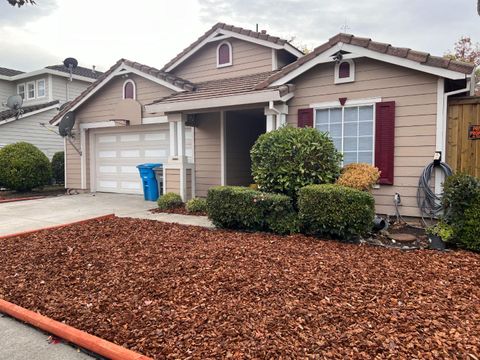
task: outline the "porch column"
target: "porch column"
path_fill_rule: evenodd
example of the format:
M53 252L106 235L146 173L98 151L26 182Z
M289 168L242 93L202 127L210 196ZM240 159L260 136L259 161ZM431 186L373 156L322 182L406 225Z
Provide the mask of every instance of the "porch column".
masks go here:
M185 145L185 127L186 115L179 113L175 113L167 115L169 126L170 155L167 162L164 166L164 192L172 192L177 193L182 197L183 201L187 201L187 182L192 183L187 181L187 171L188 166ZM188 171L189 175L192 171Z
M286 116L288 113L288 106L285 104L280 104L274 105L271 102L270 106L264 108L264 113L266 116L266 132L272 131L277 129L285 125L286 125Z

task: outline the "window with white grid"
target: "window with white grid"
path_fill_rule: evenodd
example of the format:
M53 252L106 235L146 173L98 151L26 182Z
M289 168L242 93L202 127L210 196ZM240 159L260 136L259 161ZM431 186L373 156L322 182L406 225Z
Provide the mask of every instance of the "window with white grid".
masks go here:
M343 163L345 165L351 163L374 163L374 105L363 105L361 106L354 106L336 107L316 109L315 122L315 126L317 130L328 133L332 139L338 151L342 152L344 156Z

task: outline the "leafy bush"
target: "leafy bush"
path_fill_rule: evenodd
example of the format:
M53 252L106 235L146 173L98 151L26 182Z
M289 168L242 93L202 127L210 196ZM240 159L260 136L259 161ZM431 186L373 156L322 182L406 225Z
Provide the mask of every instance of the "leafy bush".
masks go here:
M19 142L14 144L8 145L0 149L0 183L5 187L12 190L23 191L28 191L34 188L49 184L51 179L51 168L49 160L45 154L33 145L25 142Z
M334 144L327 134L318 131L312 128L295 128L287 126L261 135L251 149L252 171L253 178L262 191L286 194L292 198L296 198L298 190L307 185L314 184L333 183L340 173L341 154L336 150Z
M187 212L192 213L205 213L207 210L207 204L206 199L200 198L194 198L189 200L186 204L186 208Z
M299 216L302 228L307 234L326 235L336 238L349 239L358 235L364 235L372 229L373 221L375 213L374 208L374 198L370 193L338 185L311 185L300 189L298 201Z
M61 152L56 152L53 157L52 160L51 164L52 172L53 179L55 180L56 184L63 184L65 179L64 174L65 165L64 158L64 153L63 151Z
M465 219L460 228L454 225L455 232L454 235L457 241L457 245L461 247L469 250L480 251L480 202L471 205L464 213Z
M442 240L447 242L451 240L454 234L454 228L450 225L445 222L445 221L441 220L436 224L427 228L426 231L429 234L438 236L442 238Z
M459 173L448 177L445 181L443 191L442 204L445 209L444 219L449 223L456 223L458 226L463 220L465 211L475 203L480 201L480 180L473 176L467 174Z
M207 212L209 217L215 226L223 228L263 231L270 231L281 234L289 234L298 232L298 221L291 200L288 196L277 194L266 193L244 187L226 186L220 186L209 189L207 197Z
M345 166L342 170L341 175L337 181L337 184L340 185L350 187L358 190L369 191L372 189L373 185L375 185L380 177L380 173L379 169L369 164L363 163L353 163Z
M163 195L158 198L157 203L160 210L166 210L180 207L183 203L181 196L175 193L170 192Z

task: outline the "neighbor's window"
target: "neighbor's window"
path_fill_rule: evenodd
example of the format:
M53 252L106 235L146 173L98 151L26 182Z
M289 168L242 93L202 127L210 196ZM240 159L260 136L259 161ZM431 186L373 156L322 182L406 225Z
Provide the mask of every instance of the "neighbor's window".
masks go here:
M135 84L132 80L128 79L130 80L126 80L123 87L123 98L126 99L135 99L136 97L136 89Z
M315 121L315 126L317 130L329 133L337 150L344 154L343 164L356 163L366 163L374 165L374 105L367 105L365 106L336 107L316 110Z
M27 100L34 99L35 97L35 82L28 82L27 85Z
M18 84L17 87L17 94L21 96L23 100L24 98L25 100L25 85L23 82L22 84Z
M43 97L46 95L46 86L45 79L39 79L41 80L37 80L37 96L38 98Z
M230 43L228 42L222 42L217 48L217 67L220 67L232 65L232 48Z
M344 60L339 63L335 64L335 82L336 84L341 83L352 82L354 81L355 69L355 65L353 61L354 60L346 59L348 60Z

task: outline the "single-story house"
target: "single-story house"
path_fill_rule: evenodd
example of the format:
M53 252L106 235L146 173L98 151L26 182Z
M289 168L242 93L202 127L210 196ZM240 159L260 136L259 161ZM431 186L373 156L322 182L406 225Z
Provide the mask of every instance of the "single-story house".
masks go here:
M218 23L159 70L123 59L119 61L53 119L51 124L58 124L66 112L72 111L76 114L75 141L82 154L66 143L66 187L89 191L103 191L125 193L141 193L142 189L135 165L145 162L164 163L165 173L164 191L178 192L184 199L206 196L208 189L216 185L247 185L251 183L249 150L259 135L287 124L294 126L311 126L330 134L338 150L344 154L344 163L364 162L376 165L382 172L379 186L374 191L378 213L394 214L393 197L397 193L402 196L402 215L416 216L420 215L416 202L417 183L423 168L432 161L435 152L440 151L445 156L447 98L457 94L470 94L473 90L475 66L405 48L400 48L347 34L338 34L306 55L285 40L269 35L265 31L257 32ZM442 177L437 176L435 186L439 191Z

